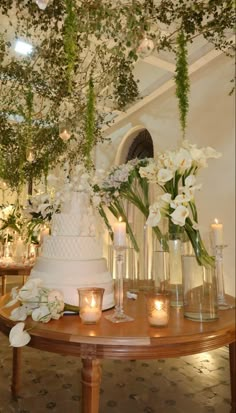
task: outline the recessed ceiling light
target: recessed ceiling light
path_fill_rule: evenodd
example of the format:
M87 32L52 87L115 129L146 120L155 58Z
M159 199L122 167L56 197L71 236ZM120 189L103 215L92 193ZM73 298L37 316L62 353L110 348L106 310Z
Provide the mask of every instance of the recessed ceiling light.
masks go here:
M25 55L26 55L31 53L33 49L33 46L30 44L20 40L17 40L15 44L15 48L14 50L19 53Z

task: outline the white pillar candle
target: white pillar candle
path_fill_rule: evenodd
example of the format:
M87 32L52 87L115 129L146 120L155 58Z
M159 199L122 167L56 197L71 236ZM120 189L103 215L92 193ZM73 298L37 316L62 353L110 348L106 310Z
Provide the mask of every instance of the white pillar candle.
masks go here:
M22 261L22 259L24 255L25 250L25 246L23 241L20 236L16 243L16 248L14 254L14 258L18 263L18 261Z
M113 238L114 246L117 247L125 247L126 245L126 223L119 220L119 221L114 224L114 240Z
M219 223L217 219L215 219L215 222L211 224L211 228L213 236L213 241L216 246L221 245L223 245L223 224Z

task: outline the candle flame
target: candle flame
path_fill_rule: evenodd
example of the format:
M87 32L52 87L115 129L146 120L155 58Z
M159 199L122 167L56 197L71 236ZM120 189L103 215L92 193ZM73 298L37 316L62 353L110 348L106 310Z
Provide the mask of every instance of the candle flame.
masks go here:
M214 221L217 225L219 222L217 218L215 218Z
M92 296L91 302L90 305L91 309L92 308L96 307L96 301L93 295Z
M122 222L122 217L120 216L118 220L120 222Z
M154 303L155 309L159 311L162 310L163 304L161 301L157 301L157 299Z

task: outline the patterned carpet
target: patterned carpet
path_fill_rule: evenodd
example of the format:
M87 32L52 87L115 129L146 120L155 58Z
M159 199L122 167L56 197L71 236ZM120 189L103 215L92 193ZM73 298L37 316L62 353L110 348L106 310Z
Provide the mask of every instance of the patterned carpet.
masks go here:
M208 353L174 359L146 361L103 361L103 372L101 388L100 413L208 413L230 413L230 393L229 378L228 349L224 347ZM64 413L79 413L81 396L80 373L81 364L79 358L62 356L36 350L25 347L23 351L22 376L22 386L21 397L16 401L12 401L10 392L11 372L11 359L12 355L7 338L0 333L0 413L45 413L49 412Z

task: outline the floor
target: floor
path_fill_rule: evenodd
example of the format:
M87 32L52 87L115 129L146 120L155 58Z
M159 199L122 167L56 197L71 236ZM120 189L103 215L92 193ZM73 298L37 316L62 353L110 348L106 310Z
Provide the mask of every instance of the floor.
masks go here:
M228 348L223 346L222 348L206 353L174 359L146 361L103 361L103 370L100 401L100 413L231 413L230 398ZM9 346L8 338L0 334L0 413L79 413L81 396L80 374L81 364L78 358L52 354L25 347L23 351L22 372L22 388L21 395L16 402L12 400L10 391L12 350Z

